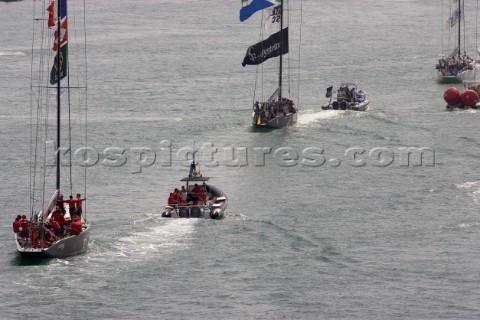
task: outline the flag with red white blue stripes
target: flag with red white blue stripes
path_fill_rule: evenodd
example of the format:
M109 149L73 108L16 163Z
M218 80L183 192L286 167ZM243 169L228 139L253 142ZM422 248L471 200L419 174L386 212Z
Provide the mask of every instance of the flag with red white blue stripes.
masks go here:
M51 29L55 28L54 35L54 41L52 49L56 53L53 66L50 75L50 83L55 84L67 75L67 68L68 62L67 58L68 54L68 34L67 11L67 0L52 0L47 9L49 15L48 22L48 27Z

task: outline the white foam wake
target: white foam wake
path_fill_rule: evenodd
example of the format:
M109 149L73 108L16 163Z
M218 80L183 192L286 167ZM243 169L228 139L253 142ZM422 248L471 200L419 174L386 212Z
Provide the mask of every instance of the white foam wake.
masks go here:
M195 224L200 220L196 219L167 219L156 216L154 217L150 216L144 219L138 219L134 222L136 231L132 230L132 233L118 239L116 243L117 253L122 256L137 257L143 259L153 253L161 251L166 254L173 253L188 247L191 242ZM143 230L138 232L139 227Z
M23 56L27 55L23 52L18 51L16 52L0 52L0 56Z
M306 110L306 111L299 113L298 121L298 124L303 125L307 125L320 120L336 118L339 117L345 113L345 111L339 110L324 110L315 112Z
M475 181L471 182L466 182L461 184L457 184L456 187L460 189L465 189L472 193L473 198L476 203L480 203L480 181Z

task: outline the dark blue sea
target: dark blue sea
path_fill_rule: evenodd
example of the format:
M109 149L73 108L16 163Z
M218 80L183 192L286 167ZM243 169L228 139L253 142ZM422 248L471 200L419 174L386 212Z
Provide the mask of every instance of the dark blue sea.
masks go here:
M33 0L0 2L0 184L0 314L3 319L330 319L480 319L480 299L480 111L446 112L443 92L452 84L439 84L435 77L435 62L446 49L445 23L450 1L399 0L329 1L316 0L290 1L302 14L300 59L292 60L298 74L295 90L300 111L296 126L274 131L254 131L250 126L257 67L240 65L248 47L259 40L260 12L241 24L239 18L240 1L188 0L87 0L88 110L88 146L99 155L99 162L88 168L87 213L92 226L88 253L67 259L25 261L18 257L11 228L15 215L29 212L30 163L30 74ZM160 217L170 192L188 172L187 153L194 146L200 149L200 172L229 197L229 204L223 220L167 219ZM371 95L370 110L362 113L321 110L327 86L354 81ZM467 50L475 52L478 1L465 1ZM102 161L111 150L124 150L124 163L115 167ZM269 96L274 91L266 85L262 95Z

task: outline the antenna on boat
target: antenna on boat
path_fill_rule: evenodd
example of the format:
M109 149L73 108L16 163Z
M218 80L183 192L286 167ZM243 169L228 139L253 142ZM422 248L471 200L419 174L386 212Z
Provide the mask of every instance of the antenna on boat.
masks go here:
M199 151L197 150L199 149L195 150L195 141L194 144L192 156L192 162L190 166L189 177L190 178L192 178L194 176L196 169L195 158L195 154Z

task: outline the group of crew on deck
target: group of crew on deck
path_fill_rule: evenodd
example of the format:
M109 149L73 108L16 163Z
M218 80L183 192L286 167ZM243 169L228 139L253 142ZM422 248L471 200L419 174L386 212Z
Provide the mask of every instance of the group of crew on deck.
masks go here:
M266 123L271 120L281 115L285 116L289 113L296 113L297 109L293 101L289 99L285 98L281 98L280 100L274 101L267 101L260 104L257 100L254 105L254 120L257 124L261 124Z
M207 196L206 192L202 187L197 184L195 184L193 188L188 192L184 185L180 189L176 188L174 190L170 195L168 199L168 206L175 208L179 206L195 205L203 205L207 203Z
M436 67L443 76L456 76L460 73L466 70L474 70L474 63L473 59L469 57L465 52L463 55L456 55L448 57L443 57L439 61Z
M82 211L82 203L85 199L81 199L81 194L77 194L75 200L71 195L68 200L64 200L63 194L58 198L53 212L47 212L48 219L43 223L41 217L39 218L38 214L34 214L31 220L27 219L27 215L18 215L13 223L13 231L18 234L19 243L23 246L31 245L32 248L42 248L49 247L57 240L66 236L73 235L79 235L82 231L82 223L81 219ZM70 218L65 218L66 206L68 206Z

